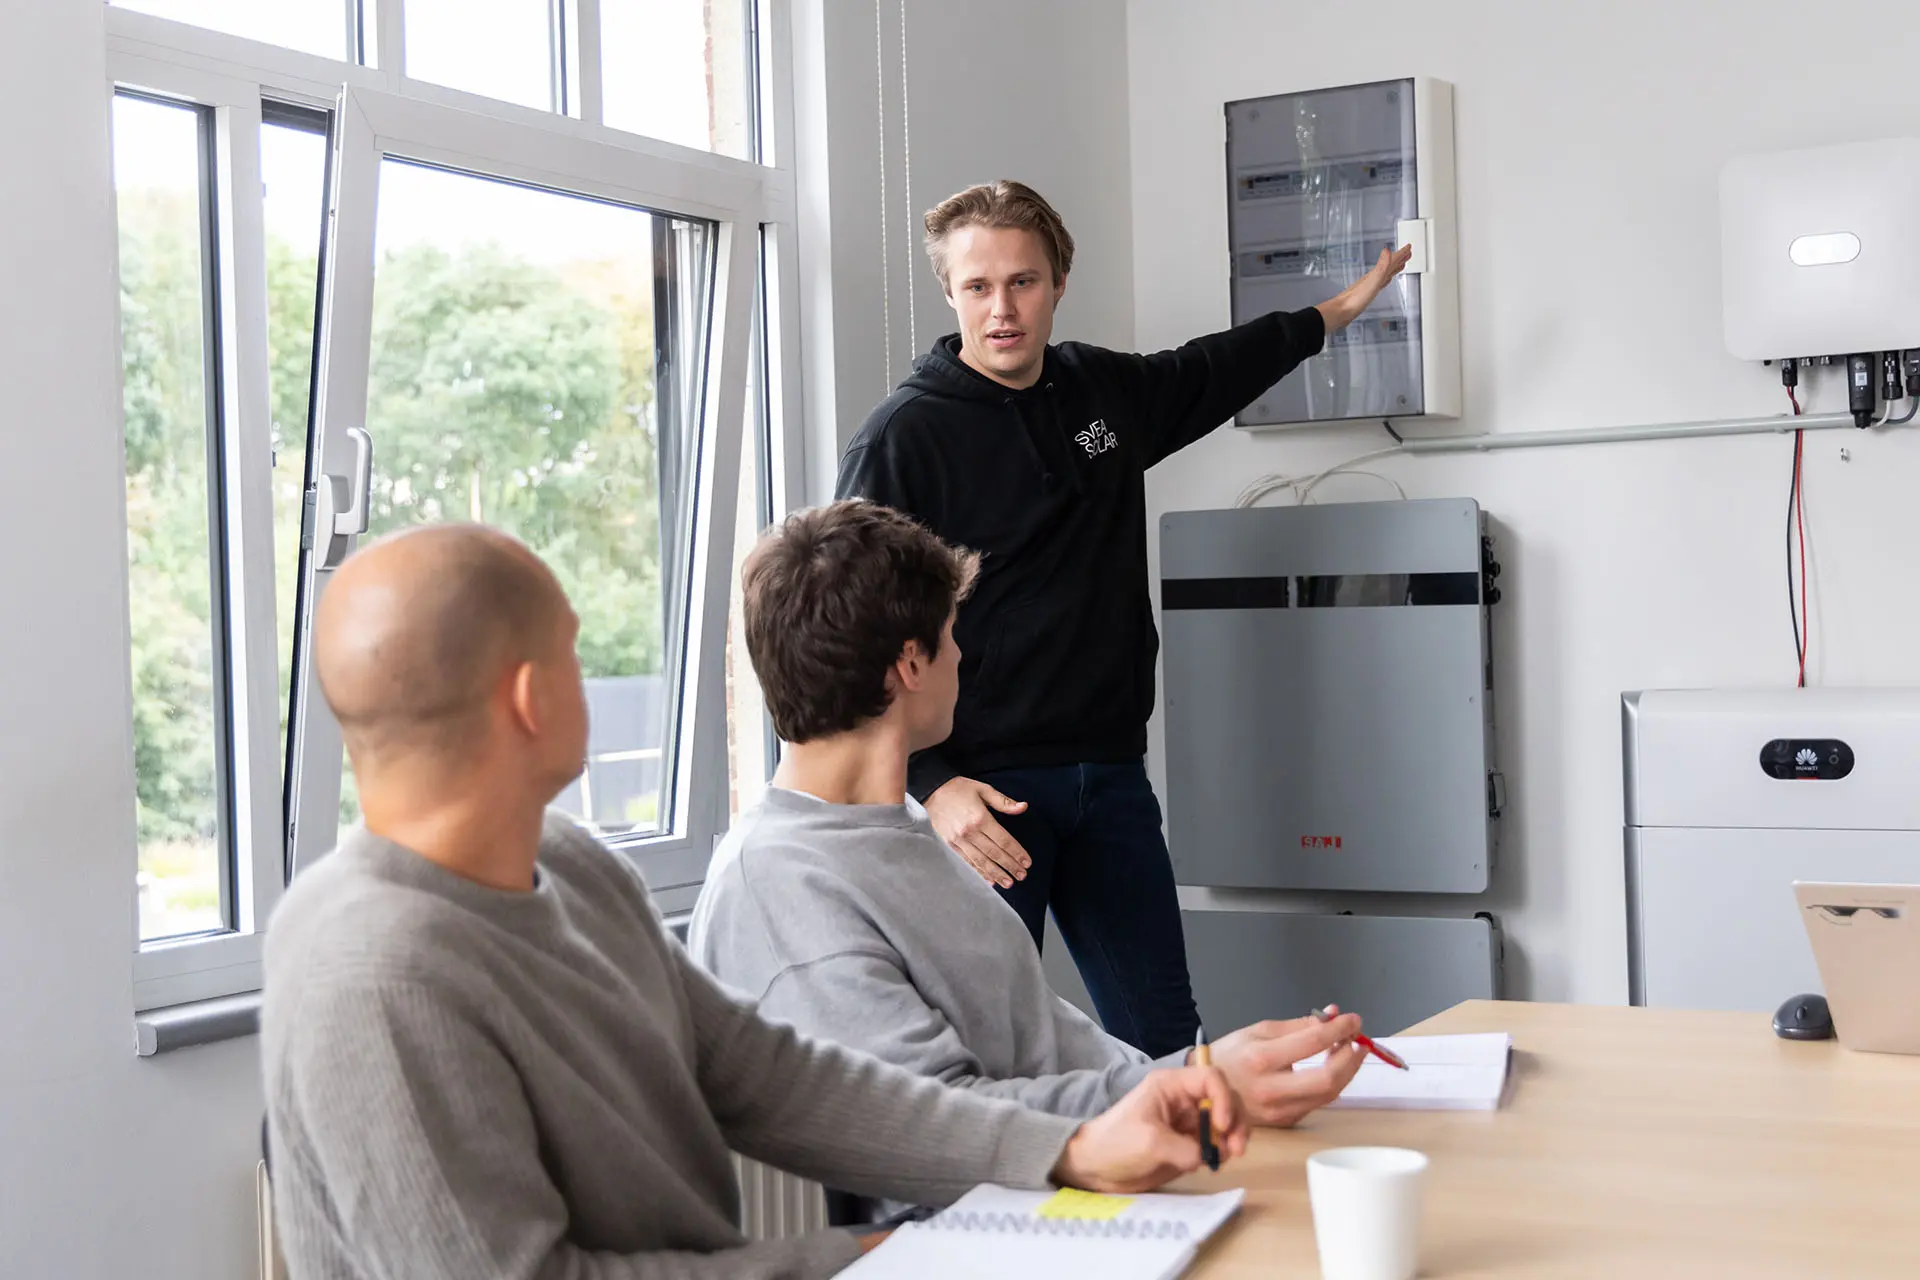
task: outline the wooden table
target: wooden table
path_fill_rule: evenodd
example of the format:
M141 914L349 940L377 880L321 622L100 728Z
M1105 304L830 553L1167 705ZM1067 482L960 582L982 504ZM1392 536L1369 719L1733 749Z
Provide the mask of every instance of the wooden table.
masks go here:
M1920 1058L1849 1052L1833 1042L1794 1043L1775 1038L1765 1015L1474 1001L1421 1023L1409 1033L1512 1032L1516 1076L1499 1113L1321 1111L1293 1130L1257 1130L1246 1156L1219 1171L1182 1180L1181 1190L1248 1189L1241 1215L1208 1246L1189 1275L1208 1280L1319 1276L1304 1170L1306 1156L1324 1147L1379 1144L1417 1148L1430 1156L1420 1274L1424 1277L1794 1277L1920 1276Z

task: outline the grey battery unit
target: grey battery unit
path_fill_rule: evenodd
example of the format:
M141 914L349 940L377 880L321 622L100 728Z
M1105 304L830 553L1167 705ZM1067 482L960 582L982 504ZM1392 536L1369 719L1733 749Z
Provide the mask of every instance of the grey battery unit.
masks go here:
M1374 1034L1395 1033L1466 1000L1504 998L1504 936L1497 919L1485 911L1466 918L1239 909L1223 906L1180 912L1191 986L1203 1024L1214 1037L1264 1019L1298 1017L1329 1002L1362 1014ZM1056 924L1049 918L1042 964L1053 990L1093 1018L1099 1016Z
M1460 918L1356 915L1224 910L1189 911L1181 912L1193 992L1205 1027L1215 1036L1262 1019L1298 1017L1329 1003L1360 1013L1372 1034L1392 1034L1469 999L1500 998L1502 933L1489 915Z
M1168 839L1178 882L1194 886L1469 894L1487 889L1505 786L1495 764L1489 605L1499 594L1484 513L1468 498L1167 513L1160 522L1160 550Z

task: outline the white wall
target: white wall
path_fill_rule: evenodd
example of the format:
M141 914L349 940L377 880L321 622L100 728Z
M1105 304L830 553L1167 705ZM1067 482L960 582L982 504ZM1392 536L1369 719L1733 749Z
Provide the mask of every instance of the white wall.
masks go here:
M1770 413L1785 407L1774 373L1733 362L1720 342L1716 179L1731 154L1919 132L1920 18L1904 5L1838 0L1818 10L1778 2L1561 4L1379 0L1363 8L1254 0L1131 0L1128 21L1137 339L1147 349L1227 324L1222 103L1235 98L1418 73L1455 84L1466 419L1461 431L1547 430ZM1507 924L1514 994L1544 999L1625 1000L1618 698L1622 690L1681 685L1784 685L1794 677L1784 584L1784 522L1791 440L1761 437L1386 462L1414 496L1471 495L1497 520L1506 574L1496 633L1501 750L1512 798L1492 905ZM1910 590L1920 514L1909 493L1920 472L1920 430L1875 437L1833 432L1808 436L1806 486L1814 604L1810 679L1823 684L1901 684L1920 678L1920 610ZM1229 505L1244 480L1262 473L1312 471L1388 441L1374 427L1250 438L1226 429L1160 467L1149 483L1150 512ZM1380 497L1384 487L1360 478L1323 486L1321 500ZM1846 408L1837 378L1812 389L1814 410Z
M251 1172L261 1100L251 1039L140 1061L133 1054L131 971L134 854L117 351L103 19L100 0L0 0L0 178L0 548L0 895L0 1246L0 1275L235 1280L252 1274Z
M934 339L957 328L921 247L921 215L941 198L970 184L1005 177L1027 181L1056 205L1076 239L1076 269L1058 316L1056 336L1127 347L1133 333L1132 230L1128 174L1125 12L1121 0L904 0L803 0L796 13L796 41L804 59L795 84L802 144L815 143L815 164L801 175L803 242L812 252L802 268L811 432L820 442L807 460L811 499L828 497L838 449ZM809 45L822 49L824 72L803 65ZM821 424L833 427L830 447Z

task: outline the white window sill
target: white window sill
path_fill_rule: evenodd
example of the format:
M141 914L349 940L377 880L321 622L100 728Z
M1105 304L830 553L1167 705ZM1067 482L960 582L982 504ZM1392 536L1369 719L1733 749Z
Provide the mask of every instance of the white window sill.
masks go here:
M139 1057L150 1057L176 1050L257 1034L261 995L255 992L153 1009L139 1014L135 1018L136 1052Z
M135 1017L136 1052L139 1057L150 1057L186 1048L257 1034L261 998L258 991L152 1009ZM691 917L690 912L666 916L665 925L684 945Z
M147 944L134 957L134 1000L136 1013L178 1008L194 1003L257 992L261 985L261 935L249 932L179 939Z

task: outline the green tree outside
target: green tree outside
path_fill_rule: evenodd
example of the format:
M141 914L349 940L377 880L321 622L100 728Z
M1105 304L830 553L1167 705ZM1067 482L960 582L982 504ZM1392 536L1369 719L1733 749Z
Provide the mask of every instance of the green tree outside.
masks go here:
M548 268L490 244L450 252L418 244L386 254L378 266L368 422L377 442L370 533L446 519L479 519L522 537L553 566L582 615L581 658L588 676L656 675L663 663L651 277L630 263L595 261ZM119 196L137 814L142 872L165 887L172 907L218 906L211 854L217 830L211 576L208 567L207 453L197 208L165 193L124 191ZM267 251L276 579L284 735L306 446L316 269L314 249L269 236ZM354 811L350 780L343 790L343 810Z

